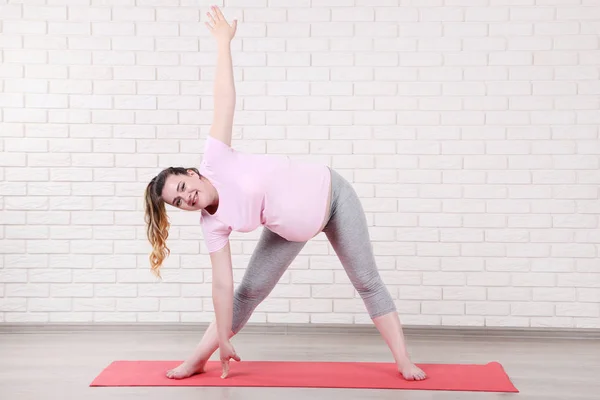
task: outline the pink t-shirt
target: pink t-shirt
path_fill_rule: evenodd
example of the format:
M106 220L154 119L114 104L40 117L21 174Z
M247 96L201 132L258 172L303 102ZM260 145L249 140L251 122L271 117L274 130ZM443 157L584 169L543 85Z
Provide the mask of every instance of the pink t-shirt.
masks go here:
M201 222L205 240L209 252L217 251L226 245L231 231L251 232L262 224L288 241L307 241L316 235L324 220L331 179L330 171L327 166L294 160L286 156L256 154L240 152L209 135L206 140L205 151L199 170L215 187L219 195L219 207L213 216L203 209L201 213Z

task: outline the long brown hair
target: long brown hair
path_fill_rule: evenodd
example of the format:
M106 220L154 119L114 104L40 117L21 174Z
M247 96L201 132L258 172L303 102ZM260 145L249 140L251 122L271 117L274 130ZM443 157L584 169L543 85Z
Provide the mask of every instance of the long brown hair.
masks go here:
M166 211L165 202L161 195L167 178L171 175L185 175L190 169L200 176L199 171L195 168L169 167L164 169L150 181L145 190L145 217L147 238L152 246L152 250L149 256L150 265L153 273L160 278L160 274L159 269L165 259L171 253L166 243L169 235L170 222Z

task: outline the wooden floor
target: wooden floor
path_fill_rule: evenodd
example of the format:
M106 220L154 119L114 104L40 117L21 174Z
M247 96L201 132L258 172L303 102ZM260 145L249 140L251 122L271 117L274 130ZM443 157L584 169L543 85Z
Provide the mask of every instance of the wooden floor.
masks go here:
M600 399L600 341L596 339L500 338L486 337L408 336L410 351L416 363L485 363L496 360L502 364L520 393L512 394L430 391L286 388L160 387L119 388L89 387L90 383L98 373L112 361L120 359L176 360L185 358L198 341L201 334L190 331L157 331L92 331L25 333L16 331L0 333L0 399L13 400L69 399L86 400L106 399L183 400L243 399L250 400L262 398L271 400L322 399L400 399L404 400L421 399L518 399L561 400ZM313 359L327 361L392 361L386 346L377 335L351 334L338 335L326 334L272 334L242 333L233 342L240 356L247 360L306 360Z

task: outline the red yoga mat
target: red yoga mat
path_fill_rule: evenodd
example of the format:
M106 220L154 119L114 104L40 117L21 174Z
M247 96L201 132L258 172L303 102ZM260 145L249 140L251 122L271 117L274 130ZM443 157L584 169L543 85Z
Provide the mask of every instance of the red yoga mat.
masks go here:
M176 380L165 377L166 371L179 365L181 361L115 361L103 370L89 386L215 386L238 387L295 387L318 388L393 389L504 392L518 392L499 363L494 362L483 365L467 364L418 364L429 377L423 381L406 381L398 372L394 363L359 362L307 362L273 361L231 361L229 375L225 380L220 377L222 372L220 361L208 361L205 372L185 379Z

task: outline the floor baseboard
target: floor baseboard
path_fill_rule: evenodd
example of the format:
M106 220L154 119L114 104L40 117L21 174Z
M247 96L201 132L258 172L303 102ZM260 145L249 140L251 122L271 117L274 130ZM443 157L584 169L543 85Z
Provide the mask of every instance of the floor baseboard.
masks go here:
M596 340L600 339L600 329L552 328L528 328L429 326L405 326L404 331L407 336L420 337L449 337L522 338L571 339L589 339ZM209 324L206 323L181 323L177 324L153 323L92 323L88 324L74 323L56 323L50 324L28 323L0 323L0 334L34 334L67 333L104 332L142 332L146 333L159 332L203 332ZM262 324L256 323L246 325L241 333L248 334L293 335L307 335L311 334L324 335L328 334L337 335L379 335L374 325L318 324Z

